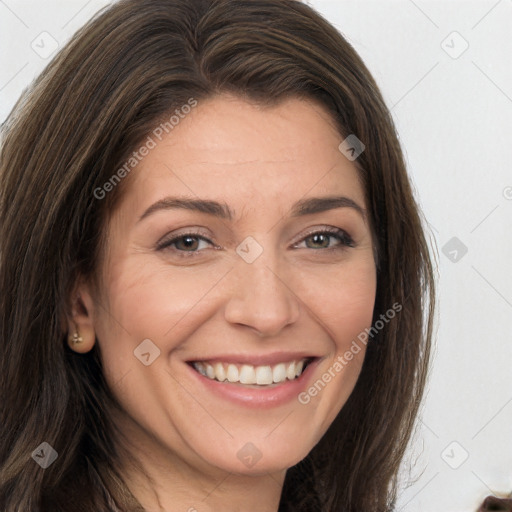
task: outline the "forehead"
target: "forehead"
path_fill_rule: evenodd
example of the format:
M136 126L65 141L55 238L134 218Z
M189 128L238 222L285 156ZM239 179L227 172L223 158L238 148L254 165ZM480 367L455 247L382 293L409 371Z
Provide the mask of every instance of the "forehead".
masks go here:
M293 97L271 107L263 107L233 96L223 95L200 102L171 129L159 136L151 135L154 142L153 147L137 166L132 183L127 192L131 206L141 208L167 194L180 194L189 197L228 198L235 217L247 202L257 205L269 200L274 204L292 202L309 194L350 194L353 199L365 203L356 165L345 157L338 148L342 138L327 110L315 102Z

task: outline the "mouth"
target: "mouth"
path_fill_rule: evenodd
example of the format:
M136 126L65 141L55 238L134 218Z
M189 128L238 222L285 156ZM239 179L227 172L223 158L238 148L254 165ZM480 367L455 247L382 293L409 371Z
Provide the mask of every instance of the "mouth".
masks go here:
M317 358L313 357L307 357L300 359L280 362L274 365L254 365L243 363L233 363L218 361L192 361L188 363L194 370L210 380L224 383L239 384L257 387L267 387L298 379L310 364Z

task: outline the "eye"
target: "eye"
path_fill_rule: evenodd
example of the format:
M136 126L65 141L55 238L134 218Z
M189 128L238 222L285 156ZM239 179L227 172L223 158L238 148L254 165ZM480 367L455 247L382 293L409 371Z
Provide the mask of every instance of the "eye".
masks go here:
M323 230L315 231L307 235L301 242L307 242L307 240L313 240L313 245L317 244L321 247L311 247L306 244L306 248L315 249L338 250L342 250L348 247L354 247L355 245L353 239L344 230L337 228L324 228ZM330 239L336 239L340 242L334 246L329 246Z
M210 240L200 234L201 233L189 232L191 233L180 234L169 239L165 239L157 245L157 250L166 250L175 246L175 250L173 252L179 253L180 257L186 257L195 255L198 251L199 247L201 241L214 245Z

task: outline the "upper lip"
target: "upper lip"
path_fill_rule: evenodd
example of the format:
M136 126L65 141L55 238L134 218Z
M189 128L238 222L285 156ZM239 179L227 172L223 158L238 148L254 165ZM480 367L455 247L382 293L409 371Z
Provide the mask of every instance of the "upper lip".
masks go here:
M267 365L271 366L292 361L299 361L305 359L314 359L321 356L311 354L311 352L274 352L276 353L262 354L232 354L209 356L204 356L188 360L189 363L198 362L221 363L246 364L256 366L263 366Z

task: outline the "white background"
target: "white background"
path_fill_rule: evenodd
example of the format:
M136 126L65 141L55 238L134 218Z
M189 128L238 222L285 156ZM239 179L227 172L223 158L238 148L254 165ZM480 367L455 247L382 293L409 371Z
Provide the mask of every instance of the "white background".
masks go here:
M393 1L329 1L313 0L309 2L340 30L360 54L378 82L397 125L415 192L430 226L439 275L439 307L435 358L422 415L408 458L414 482L401 492L398 509L402 512L473 512L486 495L512 492L512 338L510 331L512 306L512 0L470 1L397 0ZM107 1L95 0L38 1L0 0L0 123L6 117L21 92L52 58L43 58L31 47L50 50L53 38L60 47Z

